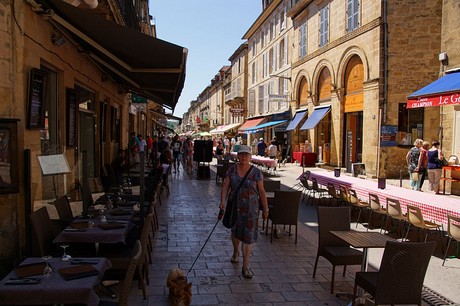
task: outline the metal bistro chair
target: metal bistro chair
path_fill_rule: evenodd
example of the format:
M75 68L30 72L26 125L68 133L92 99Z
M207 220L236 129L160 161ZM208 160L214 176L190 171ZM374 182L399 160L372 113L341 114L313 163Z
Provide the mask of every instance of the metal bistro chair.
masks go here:
M355 190L351 188L348 189L349 195L349 200L352 206L353 207L357 208L359 210L358 217L356 223L356 228L357 228L360 221L360 219L361 215L364 210L368 210L370 206L368 202L363 201L359 199L357 195Z
M336 202L336 206L340 206L339 205L341 201L340 195L337 191L333 183L329 182L327 184L327 188L329 197L329 201L332 206L332 202L334 201Z
M423 284L428 265L436 245L434 241L426 243L412 243L406 242L388 241L385 248L380 267L378 272L356 272L352 304L355 305L357 294L357 287L362 288L374 298L374 305L415 304L422 305L422 292Z
M318 194L318 198L321 203L321 199L324 198L324 195L327 194L328 190L324 188L319 187L319 185L316 179L317 178L311 178L312 183L313 199L317 198L316 197L316 194Z
M441 242L442 250L444 254L444 245L442 242L442 235L443 229L442 225L434 223L430 221L424 220L423 215L420 208L412 205L407 205L407 211L408 227L405 238L407 239L411 225L415 226L417 229L417 240L419 240L419 230L425 231L425 235L424 242L426 242L429 233L433 230L437 231L439 235Z
M448 229L447 234L449 238L448 241L446 250L444 256L443 264L442 265L444 266L449 248L451 243L452 239L456 240L457 244L457 252L456 256L458 257L458 244L460 241L460 218L452 216L453 215L448 215Z
M396 220L398 222L397 227L398 229L401 222L403 223L401 233L401 238L404 238L404 232L405 226L408 220L407 219L407 215L403 215L401 207L399 200L391 198L387 198L386 200L386 204L387 218L385 228L388 228L387 224L390 219L392 220Z
M343 185L339 185L339 193L342 205L348 206L350 205L349 198L348 188L347 187Z
M386 222L387 213L386 209L381 206L378 195L370 193L369 194L369 201L370 207L369 224L367 230L368 232L370 225L371 227L372 217L373 213L380 215L382 219L380 229L380 233L381 233L385 220Z

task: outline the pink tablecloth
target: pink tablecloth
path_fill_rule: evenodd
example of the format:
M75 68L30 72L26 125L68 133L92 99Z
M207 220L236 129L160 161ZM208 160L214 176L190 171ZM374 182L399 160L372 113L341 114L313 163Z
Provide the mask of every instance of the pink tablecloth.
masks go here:
M270 168L276 168L277 164L277 162L276 160L265 157L254 155L252 155L251 158L251 162L255 164L265 165L266 166ZM237 153L235 152L231 152L232 159L236 159L237 155Z
M367 201L370 193L378 194L381 205L386 205L386 197L397 199L401 204L403 212L406 212L407 204L419 207L422 211L424 218L441 224L448 224L447 214L460 217L460 198L452 196L437 195L429 192L421 192L386 184L386 189L379 189L376 181L368 179L362 179L345 175L336 178L333 171L317 170L319 171L311 171L310 177L316 178L319 184L326 186L328 182L333 183L337 189L340 184L356 190L358 197Z

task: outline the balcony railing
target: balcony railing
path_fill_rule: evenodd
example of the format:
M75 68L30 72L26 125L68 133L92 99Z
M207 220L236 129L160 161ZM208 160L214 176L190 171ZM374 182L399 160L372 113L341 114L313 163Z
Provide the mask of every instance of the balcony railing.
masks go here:
M132 1L128 0L117 0L117 4L118 4L121 15L125 23L125 26L129 28L133 29L137 31L140 31L139 21Z

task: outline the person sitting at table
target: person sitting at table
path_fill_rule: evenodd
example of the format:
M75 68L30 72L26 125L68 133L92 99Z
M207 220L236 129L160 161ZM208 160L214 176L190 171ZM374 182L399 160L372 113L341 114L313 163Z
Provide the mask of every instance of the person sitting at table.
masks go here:
M312 147L308 140L305 140L304 151L304 152L308 153L312 153Z
M437 194L439 194L439 185L441 177L442 167L441 161L445 158L440 148L440 142L435 140L432 144L431 148L427 151L428 157L428 164L427 169L428 167L429 190L433 191Z
M160 163L163 168L163 174L166 174L172 162L172 155L170 150L168 149L166 149L161 152L160 159Z
M265 154L267 147L266 143L265 143L263 138L260 138L258 143L257 146L257 151L259 156L263 156L264 158Z

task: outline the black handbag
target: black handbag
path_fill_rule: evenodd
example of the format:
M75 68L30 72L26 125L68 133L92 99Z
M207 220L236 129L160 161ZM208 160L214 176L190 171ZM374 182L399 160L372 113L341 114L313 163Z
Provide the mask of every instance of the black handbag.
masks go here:
M242 186L246 179L248 175L251 171L253 166L251 166L238 186L235 190L232 197L228 197L225 210L224 216L222 222L224 226L225 227L230 229L231 228L236 224L237 218L237 201L236 201L239 188Z

